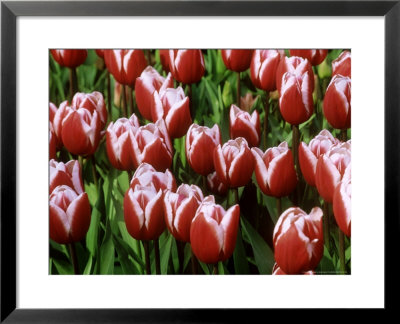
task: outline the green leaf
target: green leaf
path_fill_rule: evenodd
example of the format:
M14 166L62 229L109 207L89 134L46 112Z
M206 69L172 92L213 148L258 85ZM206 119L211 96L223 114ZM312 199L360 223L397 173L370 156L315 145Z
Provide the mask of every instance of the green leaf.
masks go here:
M91 274L91 271L93 259L92 255L91 257L90 255L87 263L83 272L84 275L88 275Z
M244 247L240 227L237 234L237 237L235 249L233 255L235 274L247 274L249 273L249 269L245 251Z
M71 263L66 261L53 259L53 263L56 269L59 274L64 275L72 274L74 273L73 268Z
M172 235L168 233L168 236L164 242L163 241L162 243L160 239L160 252L161 257L160 258L160 262L161 274L167 274L168 268L171 252L173 237Z
M96 255L99 244L98 236L99 236L100 221L102 215L105 211L104 200L104 196L102 188L102 179L100 179L98 187L99 191L98 199L96 203L92 209L91 220L90 226L86 236L86 245L92 256ZM97 197L97 191L96 194Z
M114 235L112 236L114 245L118 256L118 260L121 265L122 270L124 274L140 274L140 272L136 267L134 263L130 260L129 246L122 241L121 239Z
M241 222L243 230L246 234L249 239L250 243L252 247L256 263L260 274L271 274L274 263L274 255L271 249L268 245L264 240L245 218L241 217Z

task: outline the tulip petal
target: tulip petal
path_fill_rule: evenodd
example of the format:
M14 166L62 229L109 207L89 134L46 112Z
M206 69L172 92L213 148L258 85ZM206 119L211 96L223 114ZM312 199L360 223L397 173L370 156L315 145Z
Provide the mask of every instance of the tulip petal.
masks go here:
M60 244L66 244L70 243L69 230L70 232L70 223L68 218L65 212L61 208L54 204L50 202L49 211L49 226L50 238L56 242Z
M76 242L82 240L85 236L88 230L90 225L91 215L91 210L89 202L87 193L83 191L76 199L72 201L68 208L66 212L67 216L70 220L71 227L70 230L70 235L73 241Z

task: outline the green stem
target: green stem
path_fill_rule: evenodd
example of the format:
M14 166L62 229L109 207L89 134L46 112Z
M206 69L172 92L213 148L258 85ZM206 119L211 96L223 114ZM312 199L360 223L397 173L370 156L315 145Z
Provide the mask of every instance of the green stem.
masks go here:
M218 267L218 263L215 263L213 266L213 273L214 275L218 275L219 274Z
M193 100L192 91L192 86L193 85L189 84L187 86L188 91L189 103L191 118L193 122L195 117L195 112Z
M282 213L281 198L276 198L277 204L277 209L278 219Z
M160 253L159 244L159 240L158 238L154 240L155 258L155 260L156 274L161 274L160 265Z
M184 249L185 243L177 240L176 242L177 244L178 251L179 269L179 274L183 274L184 270Z
M146 270L146 274L151 274L150 260L149 247L149 241L143 241L144 248L145 252L145 260Z
M78 90L77 74L76 69L76 68L71 68L69 69L70 85L70 100L71 102L74 95Z
M207 190L207 176L202 176L203 184L203 193L206 194Z
M94 182L94 183L97 189L98 182L96 168L96 164L94 155L93 154L91 158L92 162L92 174Z
M239 204L239 201L238 188L232 188L232 190L234 194L234 204Z
M263 132L264 150L264 152L267 148L267 143L268 125L269 107L269 92L266 92L266 102L264 108L264 117Z
M340 270L342 274L346 274L345 255L345 243L344 234L339 228L339 254L340 266Z
M296 173L298 181L298 183L296 189L296 204L300 204L300 189L301 175L299 162L298 151L300 136L298 125L292 125L292 148L295 164Z
M192 248L191 251L191 260L192 274L197 274L197 259L193 252Z
M323 218L324 234L324 238L325 244L329 252L330 252L330 233L329 214L329 206L327 202L325 200L323 203Z
M80 274L79 269L79 268L76 251L75 247L75 243L72 243L68 244L69 249L71 258L71 262L73 266L74 272L74 274Z
M240 82L240 72L237 72L237 106L240 108L241 87Z
M122 85L121 83L122 91L121 89L122 103L122 107L123 117L127 117L127 105L126 92L125 85Z
M342 141L344 142L347 141L347 129L342 129L340 132L340 136Z

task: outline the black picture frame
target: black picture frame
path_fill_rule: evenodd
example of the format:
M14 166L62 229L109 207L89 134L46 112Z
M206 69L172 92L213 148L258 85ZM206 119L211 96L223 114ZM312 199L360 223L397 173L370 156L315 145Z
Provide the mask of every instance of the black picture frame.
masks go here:
M38 1L2 1L1 6L1 296L1 322L12 323L23 322L54 323L119 322L233 322L240 319L240 314L252 312L250 316L264 316L264 310L233 310L223 309L211 310L163 309L100 309L16 309L16 193L17 189L16 178L16 126L16 39L17 35L16 20L18 16L383 16L385 20L385 177L385 202L384 206L385 220L385 309L396 307L394 293L398 275L394 264L399 255L396 240L399 236L400 221L399 214L400 199L398 185L400 179L399 166L400 147L399 142L400 99L400 0L393 1L127 1L82 2Z

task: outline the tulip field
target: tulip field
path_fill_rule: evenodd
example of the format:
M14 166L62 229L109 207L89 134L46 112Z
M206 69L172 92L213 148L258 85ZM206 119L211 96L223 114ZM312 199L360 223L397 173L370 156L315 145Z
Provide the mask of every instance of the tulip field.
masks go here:
M49 53L49 274L231 275L235 274L302 275L351 274L351 51L344 49L134 49L51 49Z

